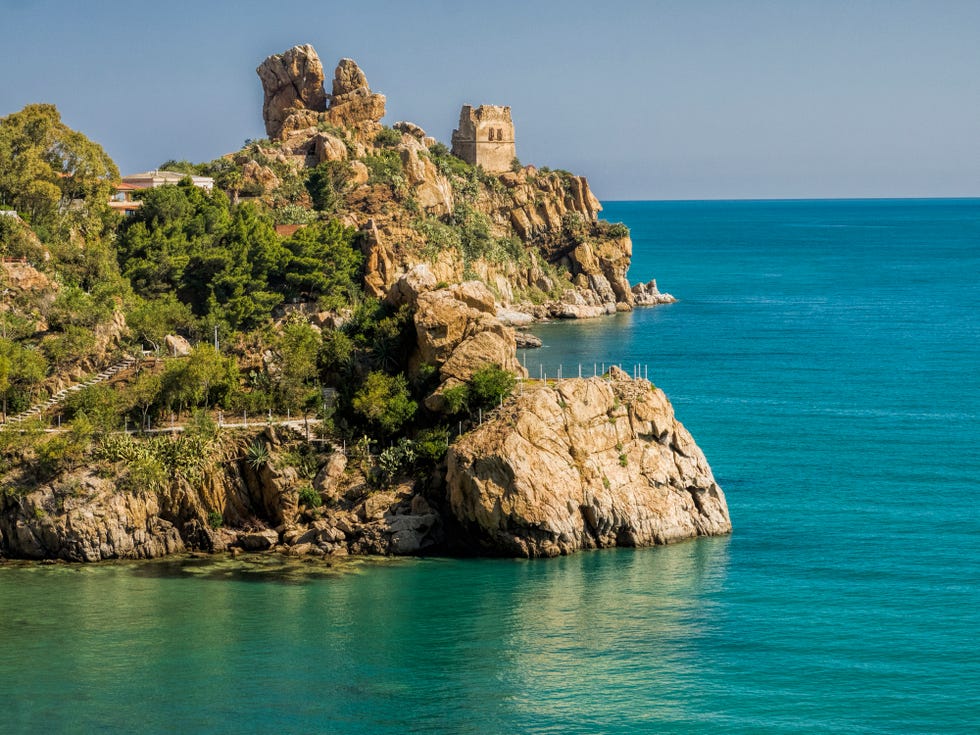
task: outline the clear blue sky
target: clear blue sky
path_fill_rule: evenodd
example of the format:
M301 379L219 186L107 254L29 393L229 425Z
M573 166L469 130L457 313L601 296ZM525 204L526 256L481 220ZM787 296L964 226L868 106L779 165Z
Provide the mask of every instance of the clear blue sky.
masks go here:
M372 88L388 95L388 123L409 119L447 143L462 102L508 104L513 107L519 157L525 162L564 168L587 175L600 199L921 196L980 196L980 1L831 0L586 2L579 0L384 2L376 0L251 2L0 0L0 117L33 102L55 102L67 123L104 145L125 173L149 169L170 158L207 160L240 147L245 138L263 137L261 85L253 69L268 55L307 41L316 47L329 74L339 57L350 56L364 68Z

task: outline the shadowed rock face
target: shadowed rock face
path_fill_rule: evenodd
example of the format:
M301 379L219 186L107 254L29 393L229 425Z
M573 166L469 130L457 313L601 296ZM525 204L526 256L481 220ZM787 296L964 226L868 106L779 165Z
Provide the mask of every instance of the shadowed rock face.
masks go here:
M686 429L675 419L673 409L662 392L643 380L633 380L615 368L609 381L602 378L564 380L558 386L529 389L478 428L452 445L448 457L447 493L452 512L481 551L517 556L553 556L587 548L656 545L698 536L729 533L731 526L726 501L703 455Z
M293 112L304 109L319 112L326 111L326 94L324 90L324 70L318 55L311 45L306 44L294 47L281 54L269 56L256 70L262 83L264 92L263 116L267 133L271 138L278 137L285 121Z

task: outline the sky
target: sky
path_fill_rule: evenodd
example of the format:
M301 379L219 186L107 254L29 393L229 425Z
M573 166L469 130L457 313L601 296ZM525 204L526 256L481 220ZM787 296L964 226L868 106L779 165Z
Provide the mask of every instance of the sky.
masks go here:
M647 0L643 1L511 0L385 2L380 0L223 1L0 0L0 117L34 102L56 103L66 123L104 146L125 174L152 169L168 159L209 160L241 147L245 139L264 137L261 85L254 69L267 56L305 42L316 47L329 77L339 58L353 57L365 72L373 90L387 95L387 124L408 119L447 144L463 103L511 105L520 160L586 175L599 199L666 199L980 196L980 0L740 0Z

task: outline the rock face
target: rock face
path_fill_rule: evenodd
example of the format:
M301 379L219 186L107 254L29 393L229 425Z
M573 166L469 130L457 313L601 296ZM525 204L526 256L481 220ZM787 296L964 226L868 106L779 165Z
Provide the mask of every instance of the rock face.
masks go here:
M288 435L268 427L254 440L268 445L271 460L258 469L243 460L227 462L192 485L182 479L157 492L119 491L112 481L84 468L23 494L0 494L0 557L93 562L114 559L148 559L191 550L218 552L233 549L255 552L273 550L296 554L329 555L364 554L416 554L442 543L442 520L410 481L386 492L375 492L359 469L349 470L344 454L332 453L317 473L312 485L324 504L315 512L299 506L297 488L303 484L294 468L283 463L277 452ZM211 519L217 514L225 525L216 529ZM231 454L241 456L247 442Z
M263 116L267 133L272 140L290 138L298 146L314 137L318 123L350 128L375 126L385 113L385 96L370 91L365 74L352 59L342 59L336 68L332 86L333 93L328 97L324 88L324 69L316 51L308 44L293 47L285 52L268 57L257 69L264 91ZM322 160L339 160L341 153L330 141L320 141L316 146L316 155Z
M399 151L408 185L412 187L419 206L428 214L436 217L450 214L453 209L453 197L452 188L448 180L440 174L428 156L419 156L418 148L410 146L399 146Z
M416 297L416 311L414 317L417 336L416 363L433 365L439 369L440 387L424 402L430 410L441 411L444 406L442 394L445 390L470 379L477 370L492 362L507 370L523 376L525 372L516 358L516 338L514 330L497 320L494 296L484 284L478 281L468 281L449 288L423 292Z
M589 548L661 544L697 536L729 533L732 528L725 499L703 455L686 429L678 422L664 394L644 380L633 380L616 368L608 380L600 378L564 380L556 386L530 389L449 448L447 490L451 511L480 551L517 556L552 556Z
M304 109L319 112L326 110L326 95L324 89L324 70L318 55L311 45L306 44L294 47L281 54L269 56L256 70L262 83L264 93L263 116L267 133L271 139L278 137L285 121L293 112Z
M24 497L6 496L0 500L0 535L8 552L15 556L34 559L53 558L89 562L115 558L146 559L184 551L185 545L176 526L161 516L161 505L155 493L115 493L108 481L86 472L80 478L70 497L58 498L54 488L48 487ZM99 500L95 503L88 502L93 497Z
M418 125L402 121L394 125L402 140L389 146L400 154L401 188L374 180L362 160L378 153L377 137L386 108L386 97L371 90L364 72L351 58L339 60L327 94L323 88L324 70L312 47L305 44L266 59L258 70L265 92L264 112L267 131L275 142L261 153L287 166L310 167L326 162L348 162L342 219L365 234L361 241L365 256L364 288L370 295L385 298L401 276L420 263L427 263L440 282L459 283L464 269L492 287L504 309L531 315L533 319L594 317L631 309L636 305L667 303L667 298L646 289L634 290L627 279L632 246L627 229L598 220L601 205L584 178L564 172L515 167L514 127L509 106L463 106L458 127L453 134L453 154L481 167L491 177L470 191L428 152L436 142ZM443 247L434 254L432 221L457 216L461 204L486 217L490 236L500 242L519 242L530 258L475 257L466 262L458 248ZM271 193L279 184L271 170L255 164L243 170L248 187Z

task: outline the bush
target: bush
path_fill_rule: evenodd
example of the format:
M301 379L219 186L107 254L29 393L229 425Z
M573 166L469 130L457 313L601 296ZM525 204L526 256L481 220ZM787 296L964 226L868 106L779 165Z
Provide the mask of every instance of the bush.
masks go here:
M596 224L596 228L600 236L614 238L629 237L630 232L630 228L625 225L621 222L607 222L604 220L599 220Z
M443 175L452 178L471 179L475 174L475 168L461 159L453 155L446 145L438 142L428 149L429 157ZM455 190L456 184L453 180L452 184Z
M376 135L373 142L376 147L387 148L392 148L396 146L401 142L402 135L399 131L386 127Z
M512 373L502 368L497 364L488 364L475 373L470 381L473 396L481 407L491 407L510 395L516 384L516 378Z
M449 430L445 427L434 427L420 432L415 441L415 448L419 460L430 462L434 464L442 460L448 450L449 438Z
M410 398L406 377L400 374L392 376L379 371L369 373L363 385L353 397L351 404L354 411L385 434L395 433L403 424L414 416L418 404Z
M315 491L313 487L309 485L304 485L299 491L299 502L304 505L310 508L319 508L322 504L322 500L319 494Z
M395 150L385 149L374 155L365 157L364 162L369 171L368 184L387 184L398 190L404 189L406 185L401 157Z
M446 410L449 415L453 415L462 413L468 410L470 399L470 389L467 384L462 383L445 390L442 395L446 403Z

